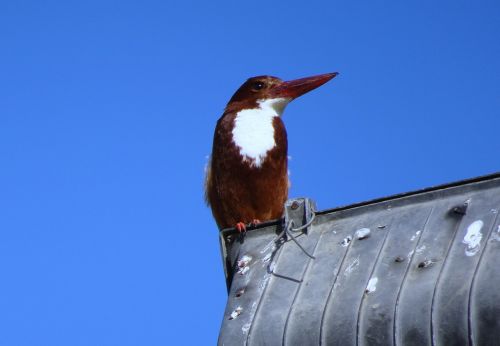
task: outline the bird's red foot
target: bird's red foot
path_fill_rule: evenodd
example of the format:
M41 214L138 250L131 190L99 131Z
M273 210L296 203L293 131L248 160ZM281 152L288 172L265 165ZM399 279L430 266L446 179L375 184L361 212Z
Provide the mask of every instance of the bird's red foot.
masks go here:
M250 224L253 228L254 227L261 223L262 222L258 219L253 219Z
M240 233L242 233L246 232L246 225L242 222L238 222L237 224L236 222L235 229Z

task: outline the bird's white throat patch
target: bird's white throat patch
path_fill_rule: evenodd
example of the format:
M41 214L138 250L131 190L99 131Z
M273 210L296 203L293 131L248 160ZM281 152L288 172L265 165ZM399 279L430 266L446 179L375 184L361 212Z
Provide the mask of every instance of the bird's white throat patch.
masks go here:
M273 119L281 115L284 109L291 100L286 98L273 98L275 99L258 100L259 107L254 109L246 109L241 111L236 114L235 123L232 133L234 143L239 147L241 155L244 161L250 161L253 166L260 167L265 159L268 151L275 147Z

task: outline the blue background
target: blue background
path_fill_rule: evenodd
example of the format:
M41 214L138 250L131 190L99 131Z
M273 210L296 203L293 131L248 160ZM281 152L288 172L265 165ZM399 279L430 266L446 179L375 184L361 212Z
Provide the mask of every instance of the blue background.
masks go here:
M213 128L229 97L244 80L252 75L270 74L289 79L339 70L341 76L290 104L283 117L288 129L292 187L290 196L310 196L323 209L500 171L500 2L492 1L333 2L205 1L1 1L0 12L0 345L214 345L223 314L226 294L216 226L202 198L204 166L211 149Z

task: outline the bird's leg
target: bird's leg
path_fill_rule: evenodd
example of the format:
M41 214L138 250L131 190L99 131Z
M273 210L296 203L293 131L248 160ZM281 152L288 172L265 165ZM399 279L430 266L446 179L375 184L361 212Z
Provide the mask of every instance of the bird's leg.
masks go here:
M246 231L246 225L242 222L241 221L237 223L236 224L234 228L240 233L245 233Z

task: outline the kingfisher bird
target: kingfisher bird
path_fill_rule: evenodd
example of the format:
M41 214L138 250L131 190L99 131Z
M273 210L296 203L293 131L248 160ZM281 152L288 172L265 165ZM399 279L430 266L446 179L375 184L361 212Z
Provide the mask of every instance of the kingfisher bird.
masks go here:
M214 134L212 152L207 168L205 184L205 198L220 229L233 227L240 232L246 231L247 225L254 225L264 221L282 218L289 187L288 172L288 150L287 133L281 116L288 103L298 97L322 85L339 74L335 72L288 81L284 81L276 77L266 75L249 78L234 94L228 102L222 115L217 122Z

